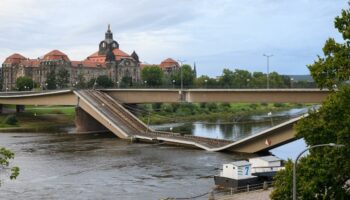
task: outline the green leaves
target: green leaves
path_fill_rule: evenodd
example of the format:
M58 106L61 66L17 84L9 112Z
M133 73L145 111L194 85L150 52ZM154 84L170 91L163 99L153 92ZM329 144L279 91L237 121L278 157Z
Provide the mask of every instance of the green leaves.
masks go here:
M161 86L162 84L163 76L164 76L163 72L159 66L147 66L142 69L141 74L142 79L144 82L145 86Z
M13 154L10 150L6 150L8 149L2 147L1 149L0 147L0 165L3 166L7 166L5 167L9 166L9 159L13 159L14 157L14 152Z
M1 172L5 171L10 170L10 174L9 178L12 180L17 178L20 172L20 171L19 167L15 166L16 167L9 168L10 164L10 161L8 160L14 159L14 153L9 150L5 148L1 147L0 150L0 172ZM1 185L1 179L0 181L0 187Z
M21 91L30 90L33 88L34 84L32 78L25 76L21 76L23 77L18 77L16 80L16 86L17 90Z
M344 81L349 80L350 74L350 10L342 10L341 15L335 18L335 26L342 35L345 43L337 43L333 38L329 38L326 42L323 48L324 57L318 56L314 63L308 66L309 69L315 81L320 88L327 88L331 90L335 89L335 85L340 86L338 85L343 84Z
M319 144L333 143L346 145L344 147L339 148L333 147L321 147L312 149L309 154L298 161L297 180L298 196L302 199L350 199L350 193L343 189L343 186L350 177L350 90L350 86L344 86L335 93L333 93L327 98L318 112L310 112L309 117L303 119L298 122L296 126L297 136L303 138L308 146ZM289 184L282 185L282 183L291 181L290 177L292 172L290 167L287 165L285 170L280 173L276 177L275 191L273 192L272 199L286 199L285 192L292 189ZM300 151L295 149L296 153Z

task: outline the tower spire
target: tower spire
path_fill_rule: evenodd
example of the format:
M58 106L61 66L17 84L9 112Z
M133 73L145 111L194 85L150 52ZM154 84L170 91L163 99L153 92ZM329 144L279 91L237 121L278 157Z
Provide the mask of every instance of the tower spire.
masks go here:
M111 31L110 28L110 24L108 24L108 30L106 31Z
M194 63L193 74L196 79L197 77L196 65L195 61Z

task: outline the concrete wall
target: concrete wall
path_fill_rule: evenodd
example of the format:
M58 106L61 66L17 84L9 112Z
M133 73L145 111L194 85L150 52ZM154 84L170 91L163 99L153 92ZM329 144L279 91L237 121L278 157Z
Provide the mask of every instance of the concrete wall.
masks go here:
M85 112L82 108L78 107L76 107L75 110L76 114L75 119L76 132L79 133L99 132L108 132L108 129L96 120L92 116Z

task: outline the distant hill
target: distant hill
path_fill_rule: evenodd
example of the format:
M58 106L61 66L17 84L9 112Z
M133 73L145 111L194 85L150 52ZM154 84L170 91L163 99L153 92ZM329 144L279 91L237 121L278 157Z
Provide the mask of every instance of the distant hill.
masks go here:
M311 75L287 75L285 76L289 76L289 77L294 79L294 81L303 81L314 82L314 81Z

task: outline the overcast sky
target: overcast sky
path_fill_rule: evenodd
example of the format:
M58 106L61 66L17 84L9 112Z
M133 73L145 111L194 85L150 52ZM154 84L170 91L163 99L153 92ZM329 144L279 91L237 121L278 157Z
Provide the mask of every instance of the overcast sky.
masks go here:
M233 70L237 68L253 71L266 71L266 58L261 55L265 53L274 55L270 60L270 71L276 71L282 74L309 74L306 64L311 64L318 54L322 54L322 48L326 39L332 37L340 41L341 37L334 27L334 18L344 9L348 7L346 0L97 0L0 0L0 59L2 63L9 55L16 52L30 58L37 58L54 49L59 49L68 55L71 60L82 60L98 50L98 43L103 39L107 24L111 24L112 31L122 50L130 54L134 49L143 62L156 64L169 57L182 60L191 65L196 62L198 74L207 74L213 77L221 74L223 68L229 68Z

